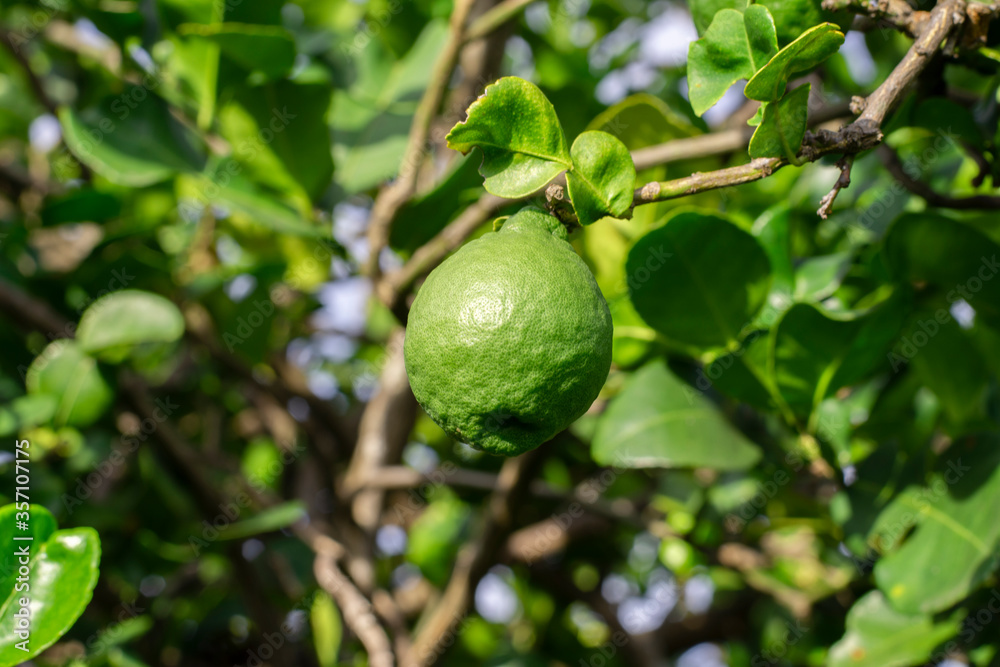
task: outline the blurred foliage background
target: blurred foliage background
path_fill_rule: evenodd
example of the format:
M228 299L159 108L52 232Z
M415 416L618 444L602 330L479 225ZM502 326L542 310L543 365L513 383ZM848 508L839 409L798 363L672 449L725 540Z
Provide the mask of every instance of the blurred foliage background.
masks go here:
M702 119L685 99L687 46L725 4L630 0L476 1L472 24L500 3L505 14L462 48L413 169L415 193L396 214L387 245L372 259L366 225L374 199L400 169L416 112L449 40L452 0L4 0L0 17L0 434L32 442L31 495L65 526L94 526L102 539L101 575L92 602L72 630L35 665L382 665L352 622L373 616L401 664L523 666L1000 665L996 566L1000 552L997 382L1000 354L995 198L998 65L993 43L934 62L883 129L890 147L859 156L828 220L815 211L840 174L833 158L747 185L639 208L632 220L599 222L572 236L611 304L616 330L614 365L601 399L580 422L514 468L448 438L414 403L401 368L401 319L413 287L437 260L394 283L428 248L449 249L522 204L491 202L457 239L448 235L465 212L484 203L478 153L466 158L444 147L444 136L488 83L505 74L531 79L551 98L570 140L586 128L611 131L633 151L678 140L729 137L729 148L685 151L640 171L639 184L744 163L752 104L736 88ZM626 258L636 240L676 211L693 205L724 215L742 235L694 239L715 249L704 260L767 294L732 349L705 348L647 326L630 304ZM836 127L850 119L850 98L870 93L900 61L913 40L883 23L824 10L813 0L771 0L782 45L824 19L850 29L841 51L804 79L812 84L811 115ZM683 276L661 285L666 309L684 320L705 299ZM13 501L13 456L0 455L0 500ZM747 275L743 263L757 248L769 258L765 275ZM696 419L674 418L694 405Z

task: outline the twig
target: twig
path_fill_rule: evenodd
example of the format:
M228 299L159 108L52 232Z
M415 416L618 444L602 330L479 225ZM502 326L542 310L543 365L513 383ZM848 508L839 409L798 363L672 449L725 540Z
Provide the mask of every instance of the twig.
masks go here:
M956 198L941 194L933 190L929 185L910 176L907 172L897 153L890 146L884 145L879 147L879 156L887 170L905 188L912 193L922 198L931 206L945 207L957 210L983 210L1000 209L1000 196L988 195L976 195Z
M400 302L420 277L429 272L504 206L515 204L525 199L506 199L485 193L477 201L468 207L446 227L427 243L413 253L410 259L403 267L382 277L375 287L381 301L395 313L402 323L406 321L406 309ZM631 152L638 171L658 165L675 161L716 156L744 149L753 132L752 128L727 131L674 140ZM847 105L841 104L819 110L809 121L812 126L842 117L848 112Z
M452 11L449 37L435 65L427 88L414 115L398 178L378 194L370 214L368 235L369 245L369 256L366 263L366 273L374 279L380 276L379 259L381 251L387 244L392 223L397 211L415 194L418 171L426 154L426 147L433 118L442 103L446 88L456 64L464 41L465 25L474 0L457 0Z
M821 130L815 133L808 132L803 145L797 156L799 164L815 161L830 153L856 154L873 148L883 141L881 126L887 116L898 103L909 86L943 47L956 26L961 26L965 16L965 0L944 0L934 8L919 37L890 75L863 103L860 118L836 132ZM783 158L759 158L746 165L691 176L666 182L650 183L635 191L633 206L668 200L714 189L751 182L770 176L790 162Z
M535 0L504 0L471 22L465 34L466 41L470 41L484 37L495 30L513 17L522 9Z
M845 156L837 162L837 167L841 169L841 173L830 192L821 199L819 208L817 211L818 216L824 220L828 219L833 207L833 205L840 191L848 187L851 182L851 170L855 156L850 156Z
M510 527L514 508L530 480L529 471L540 456L537 449L506 461L500 472L496 488L490 498L484 525L477 538L465 544L459 552L452 575L440 601L433 609L417 635L406 667L428 667L436 663L441 654L452 642L452 634L470 606L476 583L486 572L495 557L503 536Z
M387 275L378 283L377 290L379 298L399 315L404 315L402 320L405 324L405 313L398 312L399 298L409 290L418 278L430 271L448 254L457 248L503 206L513 202L490 194L485 194L473 204L468 207L444 229L415 252L407 263L395 272Z
M905 0L824 0L822 4L823 9L833 12L848 10L891 25L911 37L919 35L925 22L930 18L930 12L913 9Z
M333 554L321 550L316 555L314 562L314 573L319 584L336 602L348 627L355 633L367 652L368 664L372 667L392 667L395 663L392 650L388 636L374 615L371 604L340 570Z
M28 81L37 99L51 115L56 115L58 106L46 91L43 82L33 70L29 61L21 49L17 48L12 41L10 32L3 28L0 28L0 39L24 72Z
M377 526L381 515L384 493L382 489L371 487L364 488L366 481L393 458L398 456L416 417L416 403L409 386L403 359L403 329L398 329L392 335L386 346L386 361L379 380L379 390L367 405L361 420L357 444L342 484L342 497L353 496L352 513L355 523L371 534Z

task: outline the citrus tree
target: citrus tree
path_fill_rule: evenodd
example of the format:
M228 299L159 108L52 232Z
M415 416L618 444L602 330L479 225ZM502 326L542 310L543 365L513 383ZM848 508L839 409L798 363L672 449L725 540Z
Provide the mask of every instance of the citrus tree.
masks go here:
M723 0L649 3L627 0L44 0L0 5L0 433L8 444L0 455L0 666L269 665L682 667L1000 665L1000 279L999 36L992 24L1000 6L963 0Z

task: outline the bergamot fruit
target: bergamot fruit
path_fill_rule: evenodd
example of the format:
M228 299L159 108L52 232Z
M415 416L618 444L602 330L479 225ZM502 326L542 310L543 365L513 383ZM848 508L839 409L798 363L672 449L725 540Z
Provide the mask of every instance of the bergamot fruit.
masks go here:
M595 400L607 377L611 363L613 326L607 303L588 268L566 240L566 230L556 218L529 207L509 218L500 230L469 243L433 271L421 287L410 311L404 347L406 369L415 397L432 419L453 437L492 454L512 456L537 447L579 418Z

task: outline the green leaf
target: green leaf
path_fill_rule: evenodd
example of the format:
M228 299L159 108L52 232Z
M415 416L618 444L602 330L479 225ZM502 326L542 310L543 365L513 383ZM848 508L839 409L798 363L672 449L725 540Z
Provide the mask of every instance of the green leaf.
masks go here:
M955 320L946 308L942 307L936 311L924 310L913 318L906 332L894 347L891 360L895 370L906 358L925 386L937 396L952 428L953 435L985 425L986 396L991 374L972 337Z
M0 436L8 436L49 422L55 415L58 405L58 398L43 393L18 397L11 401L5 406L0 406Z
M821 401L837 389L860 381L886 361L886 350L899 333L904 315L903 298L894 295L868 310L848 313L831 313L811 304L801 303L793 305L777 323L769 356L769 365L777 386L787 402L797 413L810 414Z
M201 142L172 116L166 103L146 88L137 86L127 86L120 95L107 99L97 108L81 115L69 108L61 108L58 114L67 146L79 160L112 182L129 187L142 187L166 180L180 172L198 172L206 162Z
M767 9L758 5L752 5L743 13L733 9L723 9L716 14L704 36L689 46L688 65L689 98L696 114L700 116L715 104L736 81L751 78L779 52L774 23Z
M16 545L20 542L29 543L36 546L44 544L57 529L57 523L50 511L43 506L31 504L28 508L27 531L17 529L18 511L14 503L0 507L0 539L4 545ZM0 601L8 600L15 591L18 566L17 557L13 554L14 549L10 548L0 556ZM15 536L32 538L32 540L14 540ZM28 454L32 453L29 445ZM25 520L22 515L19 520Z
M47 346L29 367L26 377L26 386L30 394L44 394L58 397L58 404L54 418L56 425L87 426L97 420L110 405L115 395L99 371L96 360L87 354L75 340L57 340Z
M458 551L462 536L472 512L470 506L447 491L440 497L436 496L426 509L413 523L410 529L406 553L406 559L416 565L431 582L440 585L446 582L451 572L452 562Z
M374 187L397 174L404 154L414 113L424 91L429 84L434 65L447 38L449 28L446 21L435 20L428 23L414 44L402 59L397 59L383 49L377 39L359 51L354 63L357 70L354 85L335 96L330 121L333 131L333 151L336 168L335 181L348 193L355 193Z
M390 237L390 244L393 248L414 251L432 238L469 205L477 201L482 193L482 180L478 173L477 167L478 161L474 155L455 160L454 167L434 189L409 201L401 208L397 217L400 222L392 226Z
M692 210L679 213L638 240L629 253L626 264L627 280L632 301L637 311L649 325L669 338L684 344L704 348L730 345L739 340L742 329L750 323L763 304L771 282L769 262L765 253L755 238L718 214Z
M754 133L749 144L749 154L751 158L772 157L782 157L794 163L801 146L807 126L808 102L811 85L805 84L795 89L776 102L765 103L761 122Z
M118 217L122 207L120 200L116 196L89 188L79 188L59 197L46 198L46 203L41 213L42 221L45 226L52 226L59 225L69 222L103 222Z
M331 184L333 165L327 117L331 103L331 90L329 84L301 84L286 79L251 88L245 86L237 90L230 102L219 110L219 123L222 134L235 148L233 157L254 181L301 198L296 202L300 208L308 210L309 203L319 198Z
M220 539L230 540L241 539L264 533L273 532L292 525L305 518L307 514L304 504L299 501L290 501L262 510L251 518L233 524L222 531Z
M168 343L178 340L183 334L185 326L183 316L175 304L160 295L138 290L120 290L103 296L90 305L82 315L77 332L77 341L83 351L95 356L144 343Z
M1000 523L996 519L995 508L1000 507L1000 446L996 437L977 436L950 448L928 486L917 493L902 494L898 500L903 512L893 532L901 535L911 526L917 526L899 548L881 559L874 567L875 580L895 609L905 613L936 612L952 606L977 589L1000 564ZM885 512L892 511L894 503Z
M820 301L832 295L840 285L851 266L853 258L853 253L848 251L810 258L802 262L796 270L795 275L794 295L797 300L807 300Z
M484 153L480 173L485 179L485 189L494 195L510 198L524 197L540 189L560 173L572 167L572 162L563 132L553 106L537 86L518 77L504 77L487 87L485 93L469 107L467 120L457 124L446 137L448 147L466 154L477 146Z
M321 591L316 594L310 609L310 622L312 629L314 645L320 667L336 667L343 634L343 626L341 616L333 600L325 592Z
M623 143L609 133L598 131L588 131L578 136L570 149L574 167L566 176L569 195L581 225L589 225L605 216L622 217L631 208L636 180L635 168L629 151Z
M834 23L823 23L808 30L793 42L782 49L748 81L744 93L748 98L768 102L780 99L784 93L788 81L794 74L812 69L837 52L844 41L844 35Z
M29 545L30 590L19 591L13 586L15 574L2 581L0 591L4 593L0 607L0 667L13 667L39 654L65 634L86 608L97 582L100 553L100 542L96 531L90 528L79 528L54 532L55 522L44 508L32 506L30 524L36 539L32 541L13 541L13 535L4 533L14 526L14 506L0 508L0 535L11 552L22 545ZM30 638L25 652L16 646L25 639L15 634L16 614L23 608L20 603L26 597L30 602ZM18 531L16 535L27 536L26 532Z
M705 397L672 374L661 359L646 365L631 377L620 394L614 398L600 419L592 444L592 456L598 464L635 468L658 467L705 467L723 470L741 470L753 466L760 458L759 449L731 425Z
M1000 280L996 280L1000 267L1000 246L983 233L967 225L936 214L922 213L901 216L888 231L884 243L884 254L890 269L896 278L910 282L928 282L940 288L949 304L961 299L968 302L982 319L995 328L1000 328Z
M902 614L891 608L880 591L871 591L854 604L847 615L845 636L830 648L828 667L905 667L922 664L928 661L934 648L958 633L960 627L959 616L954 616L938 624L928 615L912 615Z
M279 26L248 24L230 22L207 25L194 23L184 24L178 27L178 34L203 38L218 45L223 54L238 65L252 72L259 72L269 79L276 79L286 76L295 64L296 51L293 37L287 30Z

